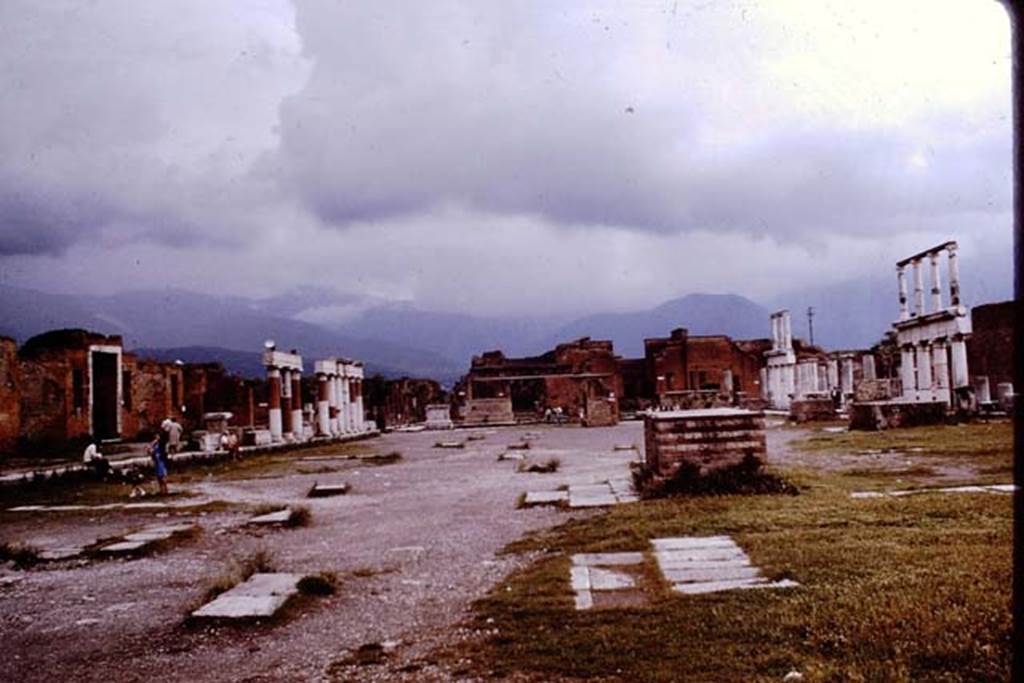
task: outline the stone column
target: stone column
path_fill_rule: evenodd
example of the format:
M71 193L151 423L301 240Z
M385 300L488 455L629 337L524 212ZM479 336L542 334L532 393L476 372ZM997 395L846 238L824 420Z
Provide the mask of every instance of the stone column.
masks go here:
M868 380L872 380L876 379L876 372L875 357L871 354L862 355L862 365L863 379Z
M958 389L969 386L969 381L967 357L965 340L960 334L953 339L951 347L952 365L952 389Z
M950 306L959 306L960 302L960 287L956 248L956 245L951 245L947 247L948 255L948 275L950 283Z
M284 436L293 435L294 430L291 397L292 384L291 380L292 372L290 369L282 369L282 389L281 394L282 416L282 430Z
M760 379L761 397L766 400L770 399L770 391L768 383L768 371L766 367L760 369Z
M931 308L934 313L942 309L941 284L939 262L939 252L933 252L930 256L931 279L932 283L931 296Z
M365 420L364 403L362 391L362 379L357 379L355 383L357 395L356 402L356 417L357 431L361 433L365 431Z
M329 391L328 395L329 405L329 428L331 436L337 436L339 432L338 425L337 394L337 375L332 373L328 375L328 383Z
M943 401L949 405L951 401L949 375L947 356L947 346L945 340L934 340L932 347L933 391L935 400Z
M897 277L899 297L899 320L901 321L909 319L909 313L907 291L907 287L905 275L905 268L902 266L897 266Z
M900 372L902 387L902 395L904 400L915 401L917 396L917 388L915 366L915 357L913 346L908 344L901 348L901 367Z
M791 319L788 311L784 311L782 315L782 321L783 337L782 341L784 350L790 350L792 347Z
M841 371L841 392L844 404L846 403L847 397L853 394L854 370L854 357L851 355L842 356Z
M778 314L772 314L770 318L772 339L772 350L781 350L781 338Z
M344 365L342 369L343 374L340 378L340 392L341 392L339 409L340 413L341 428L342 432L348 434L351 430L351 416L349 386L349 380L347 376L347 369Z
M932 362L930 346L927 342L920 342L916 350L917 372L917 399L920 401L929 401L933 400L932 382Z
M281 401L281 374L279 368L271 367L267 370L268 382L269 429L271 434L271 440L274 442L279 442L283 440Z
M318 385L318 401L317 405L318 433L321 436L326 436L330 434L330 396L329 377L323 373L317 373Z
M296 370L291 373L292 380L292 426L295 437L300 441L304 439L304 431L301 396L301 375L300 371Z
M981 404L986 404L991 402L991 388L988 376L975 376L973 379L973 384L977 400Z
M827 361L827 387L829 391L839 387L839 370L838 361L834 358L829 358Z
M733 374L730 368L722 371L722 393L731 396L733 392Z
M920 316L924 314L924 291L921 264L920 259L915 259L912 264L913 268L914 286L914 316Z

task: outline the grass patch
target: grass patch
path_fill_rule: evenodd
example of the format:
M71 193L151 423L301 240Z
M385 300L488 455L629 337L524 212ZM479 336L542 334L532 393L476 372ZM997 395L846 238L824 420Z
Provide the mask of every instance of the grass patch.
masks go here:
M309 466L303 467L301 466L296 469L297 473L305 475L322 474L333 473L339 471L338 468L327 465L322 465L310 467Z
M817 430L805 439L794 441L792 447L806 451L827 451L845 453L855 453L868 451L883 452L911 452L916 455L960 457L989 464L993 462L1001 463L1012 458L1012 422L997 422L950 425L935 425L877 431L851 431L840 433L831 433Z
M0 562L12 562L17 569L24 569L33 566L41 562L40 553L38 549L28 544L15 542L0 544Z
M647 468L635 468L633 472L635 489L645 498L686 495L733 495L778 494L798 495L799 491L796 486L780 476L766 471L762 462L749 453L741 462L733 466L714 470L702 475L698 465L687 460L682 463L672 477L662 481L655 480Z
M552 473L557 472L562 462L557 458L551 458L542 463L529 463L526 461L521 461L516 470L521 473Z
M1011 649L1012 509L1010 496L972 495L853 500L843 488L821 478L799 496L698 496L666 499L616 507L603 514L571 520L561 526L531 534L507 547L505 552L538 553L538 559L508 577L473 607L478 637L438 656L470 659L475 673L498 677L524 673L538 678L611 676L623 680L779 681L790 670L802 671L806 680L1008 681ZM567 572L570 553L648 550L651 537L730 534L769 579L794 578L801 587L783 590L732 591L699 596L678 596L665 588L652 590L648 607L573 612Z
M304 576L300 579L297 585L300 592L304 595L326 596L334 594L338 581L336 574L333 572L326 571Z

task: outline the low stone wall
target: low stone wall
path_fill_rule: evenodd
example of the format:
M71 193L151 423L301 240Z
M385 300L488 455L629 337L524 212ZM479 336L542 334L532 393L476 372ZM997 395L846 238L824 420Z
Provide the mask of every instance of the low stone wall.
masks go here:
M944 402L873 401L873 402L852 403L849 408L850 416L850 429L875 431L884 429L944 423L947 417L948 407Z
M902 387L899 379L862 379L855 384L854 391L854 401L859 403L885 401L897 398L902 394Z
M449 404L428 404L425 408L426 421L425 425L427 429L451 429L454 425L451 416L451 410Z
M475 426L501 424L515 424L515 419L510 398L485 398L483 399L471 399L467 402L463 418L463 424L467 426Z
M796 422L801 423L812 421L824 421L836 419L836 410L831 398L806 398L808 399L795 400L791 402L790 411L790 419Z
M715 408L711 409L650 413L645 416L645 472L655 479L671 478L684 462L698 468L700 475L737 465L750 455L763 463L766 451L763 413L731 408Z

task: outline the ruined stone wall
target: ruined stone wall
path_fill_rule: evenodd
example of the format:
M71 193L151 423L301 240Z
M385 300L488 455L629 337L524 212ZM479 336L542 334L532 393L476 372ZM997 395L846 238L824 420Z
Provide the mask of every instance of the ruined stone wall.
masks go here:
M789 418L794 421L800 423L812 421L824 421L831 420L836 418L836 412L834 404L831 398L804 398L791 401Z
M617 424L619 420L618 400L598 397L588 397L586 400L586 424L588 427L611 426Z
M69 426L74 416L76 425L86 413L85 405L76 406L72 391L72 374L70 365L63 359L20 361L18 370L21 382L20 401L21 438L30 445L49 445L58 444L73 436ZM78 400L86 401L83 388Z
M506 397L502 398L470 399L466 403L463 415L463 424L475 426L490 424L506 424L514 422L511 399Z
M125 371L131 373L131 401L125 393L125 420L123 432L128 436L147 438L156 432L165 418L172 417L180 422L183 418L179 406L175 402L172 394L175 386L180 387L184 385L184 373L182 368L173 364L147 360L132 360L125 362Z
M14 340L6 337L0 337L0 453L9 453L15 450L20 433L21 419L19 366L17 356L17 348Z
M697 469L701 476L715 470L738 465L749 455L764 463L766 451L763 413L727 408L705 410L679 411L647 414L644 419L645 437L645 470L655 479L672 477L684 463Z

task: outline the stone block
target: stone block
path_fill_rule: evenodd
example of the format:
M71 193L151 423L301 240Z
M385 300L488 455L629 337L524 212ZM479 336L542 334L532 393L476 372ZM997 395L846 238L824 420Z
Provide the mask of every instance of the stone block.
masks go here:
M258 526L263 525L279 525L288 523L291 519L292 511L288 509L284 509L250 518L245 524Z
M708 564L700 568L662 568L662 572L666 579L674 583L721 581L756 578L761 574L755 566L744 566L737 563L732 564L716 566Z
M524 501L524 505L536 505L555 504L568 501L569 497L568 491L537 491L535 492L527 492Z
M899 401L879 401L876 402L852 403L849 408L850 416L850 430L873 430L945 423L948 411L947 403L940 401L921 402Z
M340 484L315 484L308 493L308 497L327 497L347 494L350 489L350 485L345 482Z
M258 573L252 575L248 580L224 593L191 614L194 618L205 619L247 619L271 617L286 604L289 599L298 592L298 583L301 578L299 574L283 573Z
M574 565L585 566L616 566L641 564L644 560L644 555L640 552L623 552L619 553L595 553L573 554L572 561Z

